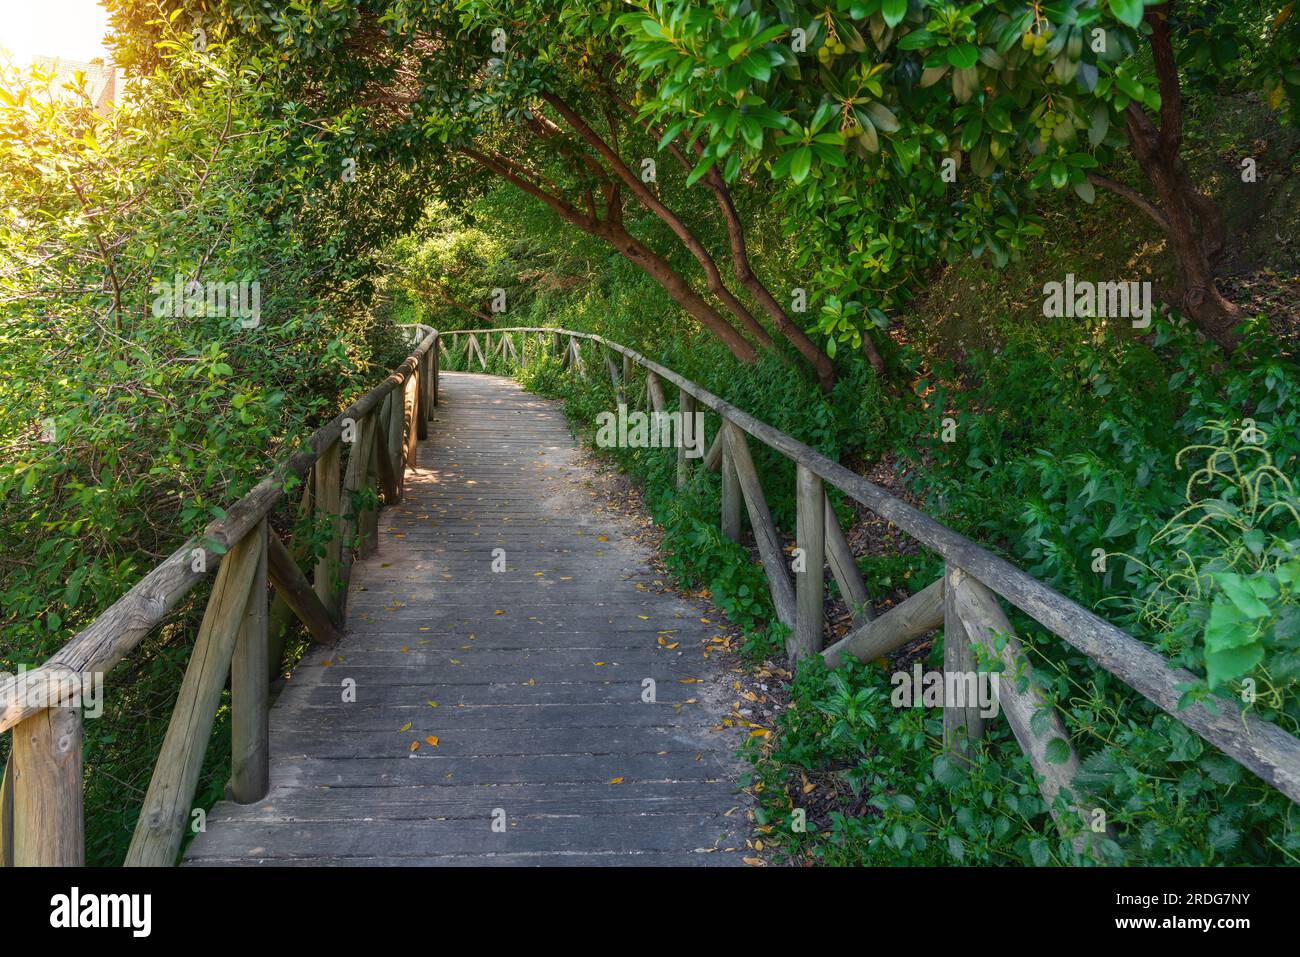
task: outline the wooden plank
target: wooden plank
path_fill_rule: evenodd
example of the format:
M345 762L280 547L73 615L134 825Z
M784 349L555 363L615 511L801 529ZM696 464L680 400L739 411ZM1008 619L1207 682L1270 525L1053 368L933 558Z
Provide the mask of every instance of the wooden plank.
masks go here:
M417 439L424 440L428 439L429 407L428 383L429 377L428 368L430 355L426 354L416 374L416 417Z
M723 433L720 428L703 459L703 467L709 471L717 471L721 465L725 447L725 442L723 438Z
M268 536L268 575L277 592L285 601L293 613L305 625L315 641L327 647L333 647L341 639L341 632L336 628L331 615L301 571L297 562L277 535L271 532Z
M864 624L822 652L827 667L834 668L850 657L863 662L881 658L911 641L939 628L944 622L944 581L940 578L880 616Z
M439 404L440 356L438 350L431 350L431 403L429 411L430 419L432 419L434 410ZM434 332L436 340L442 346L442 339Z
M676 487L681 490L688 483L692 473L693 459L688 456L688 446L693 448L696 440L694 435L695 421L695 406L693 398L685 390L679 393L679 406L681 426L677 440L677 454Z
M662 384L657 376L652 372L648 372L646 378L647 389L652 405L652 411L661 413L666 411L666 398L663 389Z
M849 608L854 626L858 626L874 618L874 611L869 593L863 580L855 559L841 528L833 507L827 497L825 504L825 519L827 560L840 592L841 597Z
M618 405L627 405L627 399L623 381L620 376L619 371L608 351L601 351L607 369Z
M797 527L798 566L803 569L796 572L796 625L787 643L787 649L793 663L822 651L823 642L824 606L825 530L824 491L820 478L803 466L798 466L796 481Z
M970 643L972 639L968 634L957 611L956 598L957 592L956 585L963 576L959 569L948 565L945 570L944 609L944 661L945 689L953 686L949 676L956 676L969 688L971 682L979 680L975 659ZM978 706L958 707L955 703L945 700L943 710L943 738L945 748L963 760L970 750L970 743L983 737L984 721Z
M1058 816L1054 806L1057 796L1064 790L1078 798L1084 797L1073 783L1079 769L1079 759L1060 716L1044 693L1020 644L994 593L976 579L956 566L947 570L946 607L950 606L971 640L982 645L989 656L1001 660L1003 669L998 686L999 706L1034 771L1043 796L1054 817ZM1080 819L1059 822L1073 832L1088 825L1090 807L1074 805ZM1064 761L1048 758L1048 747L1060 741L1067 750ZM1021 691L1019 678L1025 679L1025 687ZM1080 849L1085 842L1077 839L1076 847ZM1039 732L1034 731L1036 713Z
M317 524L322 524L328 529L329 539L324 556L317 561L313 577L313 590L323 606L333 615L338 607L337 576L340 565L342 520L341 507L340 442L337 442L324 452L316 467L314 495Z
M721 518L720 522L721 532L724 537L735 542L741 542L743 497L736 470L725 444L723 432L721 429L714 444L723 447L721 481Z
M381 411L374 443L375 453L375 467L379 485L383 492L383 502L386 507L392 507L401 500L401 489L397 476L392 447L393 421L395 402L391 395Z
M404 412L403 432L404 440L404 453L403 458L404 470L412 469L418 465L418 431L416 423L418 416L418 384L413 374L406 382L403 394L404 400L403 408Z
M10 762L13 766L13 861L15 866L79 867L84 865L84 831L82 789L82 716L80 705L46 709L18 724L13 730Z
M795 625L795 593L789 578L780 544L744 434L729 421L724 421L723 430L727 436L728 447L746 505L749 519L767 578L778 620L792 629Z
M397 492L397 501L400 501L404 493L406 464L405 459L405 450L406 446L405 431L406 420L404 386L392 392L388 423L387 448L392 469L392 476Z
M235 641L230 671L232 764L231 791L234 801L246 804L260 800L269 790L269 679L267 645L267 523L264 518L257 530L249 535L257 537L258 559Z
M9 759L0 775L0 868L14 866L13 829L13 762Z
M365 488L375 491L376 500L381 492L387 496L391 491L384 485L382 459L385 453L380 422L377 414L371 420L367 442L369 450L366 467ZM378 546L378 528L379 506L377 501L374 506L364 510L359 518L358 533L361 540L357 558L364 558L374 553ZM391 482L391 475L387 476Z
M268 670L271 677L280 675L289 628L296 614L277 588L268 615ZM312 507L312 490L314 481L302 481L302 491L294 518L296 528L304 527ZM295 542L292 554L295 570L298 561L305 557L305 538ZM299 573L304 589L315 598L309 582Z
M174 863L190 813L190 809L217 708L223 692L238 631L244 621L249 593L261 560L261 538L249 534L232 549L221 563L156 763L125 862L126 866L168 866Z
M376 424L373 416L369 416L356 423L355 437L350 446L344 475L341 506L343 517L340 536L345 554L355 547L360 550L359 543L355 544L361 525L361 516L365 509L354 508L353 498L366 490L372 455L371 446L375 440Z

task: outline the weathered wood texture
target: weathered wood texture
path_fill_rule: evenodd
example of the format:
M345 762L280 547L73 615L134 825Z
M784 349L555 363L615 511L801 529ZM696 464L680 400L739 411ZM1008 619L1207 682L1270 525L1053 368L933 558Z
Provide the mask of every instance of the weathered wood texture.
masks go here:
M13 794L12 821L14 866L82 866L84 862L84 828L81 785L82 777L82 716L80 706L46 709L23 721L13 729L11 757Z
M730 703L729 680L718 659L705 660L699 651L717 631L698 604L657 589L651 551L636 539L641 530L616 507L595 502L585 483L592 479L558 406L497 377L444 372L443 399L401 506L381 515L379 556L358 563L353 574L346 637L336 649L312 652L295 672L271 712L272 792L254 805L220 802L185 853L187 863L348 864L741 864L746 798L735 793L733 754L744 731L713 732ZM643 701L645 679L655 681L655 702ZM493 811L502 809L505 832L492 831ZM343 701L344 682L355 681L355 702Z
M796 545L798 549L796 579L796 625L786 646L793 662L821 652L823 643L825 551L824 494L821 479L804 467L798 466L796 481L797 523Z
M795 594L788 573L780 543L744 433L729 423L723 426L732 463L735 468L760 556L769 584L774 606L779 620L788 627L793 628L795 623Z
M850 657L860 661L871 661L881 657L941 626L944 621L944 582L940 579L898 604L882 615L869 621L823 651L823 659L828 667L834 668Z
M235 641L230 671L232 760L231 791L236 802L250 803L264 797L269 786L269 749L268 745L269 681L267 649L268 522L264 519L250 537L256 537L258 558L243 615Z
M226 681L236 638L244 624L252 585L262 564L262 537L250 533L229 552L219 569L189 661L126 858L126 866L168 866L173 864L189 820L192 801L215 716Z

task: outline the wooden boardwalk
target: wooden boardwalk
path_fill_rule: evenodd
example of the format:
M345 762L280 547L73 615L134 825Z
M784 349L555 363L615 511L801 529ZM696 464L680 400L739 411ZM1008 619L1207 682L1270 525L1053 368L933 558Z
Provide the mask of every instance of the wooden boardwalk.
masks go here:
M331 657L317 650L301 663L271 711L271 792L257 804L218 803L185 854L186 864L359 865L740 865L747 804L734 790L736 734L712 731L735 698L716 660L703 659L700 648L717 632L699 606L656 587L649 549L635 540L636 524L598 501L558 404L528 394L508 378L443 372L440 404L398 507L380 513L380 550L353 569L345 637ZM654 681L654 704L642 701L648 678ZM355 701L343 700L354 682Z

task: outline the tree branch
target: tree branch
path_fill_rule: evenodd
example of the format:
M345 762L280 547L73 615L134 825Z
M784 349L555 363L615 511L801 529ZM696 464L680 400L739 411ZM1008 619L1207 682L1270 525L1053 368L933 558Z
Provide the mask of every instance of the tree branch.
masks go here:
M1136 190L1113 179L1090 172L1087 176L1089 182L1125 199L1148 215L1166 234L1170 229L1167 217L1160 208Z

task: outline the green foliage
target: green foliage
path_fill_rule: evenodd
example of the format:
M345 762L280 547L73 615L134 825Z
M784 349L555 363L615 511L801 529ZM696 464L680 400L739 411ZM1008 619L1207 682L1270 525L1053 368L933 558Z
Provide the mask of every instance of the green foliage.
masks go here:
M1032 211L1036 192L1070 188L1087 204L1096 195L1088 174L1127 149L1123 118L1130 105L1156 113L1162 104L1145 38L1151 29L1142 17L1156 5L1171 16L1180 67L1205 87L1249 81L1268 89L1271 105L1296 101L1295 24L1291 3L1269 2L1270 30L1261 38L1256 14L1228 5L1193 2L1159 5L1141 0L1074 0L1051 4L988 0L962 6L937 0L840 0L824 5L785 0L741 4L735 0L639 0L636 10L617 17L626 56L639 68L640 110L664 126L661 149L674 137L703 145L693 177L716 165L729 183L757 175L769 179L790 224L806 238L803 265L814 270L813 301L826 304L819 330L832 341L856 342L907 304L913 284L931 264L967 252L1005 266L1042 230ZM871 305L849 323L838 304L857 300Z
M303 139L298 115L276 103L257 66L216 42L199 52L173 37L153 75L134 84L125 102L107 117L95 113L76 80L54 98L38 92L47 80L7 71L0 84L0 285L0 405L0 659L0 672L43 661L287 455L313 430L376 380L399 347L375 301L375 262L363 246L406 222L405 179L345 185L317 142ZM88 861L115 864L124 852L207 593L204 585L110 677L106 715L86 726ZM202 295L176 316L163 296L179 282L259 283L260 315L252 326ZM214 745L203 786L219 795L225 751Z

